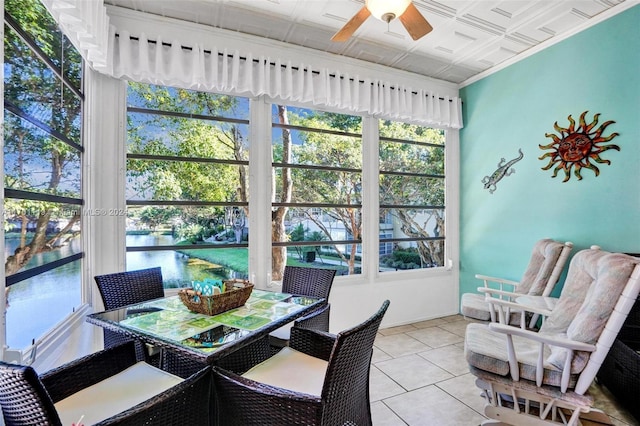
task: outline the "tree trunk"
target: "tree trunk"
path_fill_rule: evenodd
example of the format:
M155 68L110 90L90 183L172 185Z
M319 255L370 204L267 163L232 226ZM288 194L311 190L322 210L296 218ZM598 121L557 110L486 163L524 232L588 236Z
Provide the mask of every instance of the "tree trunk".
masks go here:
M51 210L46 210L39 215L37 222L35 234L32 240L27 246L21 247L15 250L14 254L8 257L5 263L5 275L12 275L21 269L36 253L40 252L45 245L46 241L46 231L51 215Z
M51 209L45 208L40 212L37 220L35 233L28 245L22 245L15 250L14 254L9 256L5 262L5 275L11 275L17 272L26 265L33 256L43 250L47 243L46 234L47 229L52 213ZM51 153L51 174L48 189L56 189L60 182L65 161L64 155L54 149ZM26 225L29 223L24 220L26 216L23 216L22 224L21 235L26 235Z
M50 248L55 246L56 242L65 234L70 231L75 224L79 221L80 217L79 211L75 211L72 217L64 228L54 236L46 242L46 246Z
M272 242L285 242L287 238L284 220L289 208L282 206L275 209L272 213ZM281 281L286 264L287 256L286 247L272 247L272 280ZM292 194L291 169L286 167L282 169L282 190L280 203L288 203L291 201ZM283 162L288 164L291 160L291 142L290 131L286 128L282 128ZM277 105L279 124L288 124L287 107L282 105ZM275 192L276 186L274 181L273 188L272 200L275 200Z

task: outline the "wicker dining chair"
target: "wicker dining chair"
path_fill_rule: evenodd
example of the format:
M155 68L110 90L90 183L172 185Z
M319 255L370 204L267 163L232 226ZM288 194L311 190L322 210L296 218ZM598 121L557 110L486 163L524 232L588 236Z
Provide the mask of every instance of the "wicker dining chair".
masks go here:
M369 377L374 339L389 304L388 299L374 315L362 323L335 335L321 331L292 327L289 346L247 371L230 371L229 366L223 367L224 361L213 367L215 410L218 425L225 426L278 425L356 425L363 426L372 424L369 393Z
M284 293L328 299L336 273L336 269L311 268L291 266L286 266L284 272L283 277L282 290ZM307 328L323 331L329 331L329 321L330 307L328 303L317 310L298 320L298 327ZM290 335L290 331L293 323L274 331L270 335L270 343L276 350L288 345Z
M74 423L87 425L155 425L159 426L174 425L210 425L211 368L205 368L184 380L154 367L142 361L137 361L134 342L129 342L84 357L40 375L31 367L0 362L0 406L5 425L26 426L39 425L68 426Z
M106 310L114 309L133 304L164 297L163 279L160 266L146 269L94 276ZM180 377L185 378L190 376L203 368L205 364L199 362L169 351L159 352L151 347L146 347L142 343L136 342L136 350L139 360L145 359L155 366L161 366L165 370ZM104 329L104 349L132 340L119 333Z
M146 269L108 274L96 276L94 278L96 282L106 310L109 310L132 304L154 299L164 297L163 280L160 266Z
M115 309L135 303L139 303L158 298L164 297L163 279L160 266L146 269L108 274L95 276L94 278L101 296L105 310ZM104 329L103 332L105 349L132 340L119 333ZM141 343L137 343L138 360L149 355L144 351L144 347Z

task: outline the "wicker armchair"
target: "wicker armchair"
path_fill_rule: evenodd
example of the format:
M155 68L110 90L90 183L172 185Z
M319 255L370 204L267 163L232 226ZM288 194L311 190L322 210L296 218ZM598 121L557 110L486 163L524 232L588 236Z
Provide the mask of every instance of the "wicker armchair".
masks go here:
M43 425L68 426L75 422L84 424L113 425L210 425L211 371L206 368L184 380L142 362L137 363L134 342L127 343L98 352L64 365L39 376L32 367L0 362L0 405L5 424L21 426Z
M323 298L328 299L336 272L334 269L326 269L286 266L283 277L282 291L291 294ZM324 306L297 321L298 326L304 328L314 329L322 331L329 331L329 317L330 309ZM270 342L273 347L277 349L287 346L290 336L291 324L280 328L270 334Z
M262 426L275 425L372 425L369 395L369 377L373 343L380 324L390 302L385 300L378 312L361 324L334 335L321 331L292 327L290 345L275 355L241 375L242 371L230 371L223 366L224 360L213 368L217 424L222 425Z

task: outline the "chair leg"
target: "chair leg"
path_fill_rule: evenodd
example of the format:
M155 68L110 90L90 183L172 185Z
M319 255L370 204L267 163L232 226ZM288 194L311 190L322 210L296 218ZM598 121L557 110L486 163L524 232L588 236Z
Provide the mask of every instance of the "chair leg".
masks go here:
M163 354L162 353L163 349L148 344L144 344L145 355L145 359L147 363L155 367L162 369Z

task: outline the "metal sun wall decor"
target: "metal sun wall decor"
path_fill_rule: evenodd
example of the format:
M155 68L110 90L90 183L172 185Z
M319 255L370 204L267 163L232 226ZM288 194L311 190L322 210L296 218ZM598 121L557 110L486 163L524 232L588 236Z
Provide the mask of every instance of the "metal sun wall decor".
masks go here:
M548 132L545 136L553 139L552 144L538 146L543 150L554 150L539 157L540 161L549 157L549 163L541 169L548 170L556 164L551 178L555 178L561 169L566 173L563 182L567 182L571 176L571 169L574 168L574 174L578 180L582 180L581 169L586 168L591 169L597 177L601 171L591 161L601 164L611 164L609 160L602 159L599 154L607 150L614 149L620 151L620 147L613 144L604 146L599 144L609 141L620 134L614 132L606 137L602 135L607 127L616 121L607 121L592 131L598 123L600 112L594 115L593 121L589 124L584 121L588 110L581 114L578 127L575 127L575 121L570 114L568 118L569 122L569 128L561 128L556 121L553 126L560 136Z
M496 186L499 181L504 177L515 173L515 169L510 166L512 166L523 158L523 154L521 149L518 149L519 153L519 156L507 162L506 162L505 158L501 158L500 162L498 164L497 169L493 172L491 176L485 176L482 180L485 189L488 189L491 194L497 189Z

